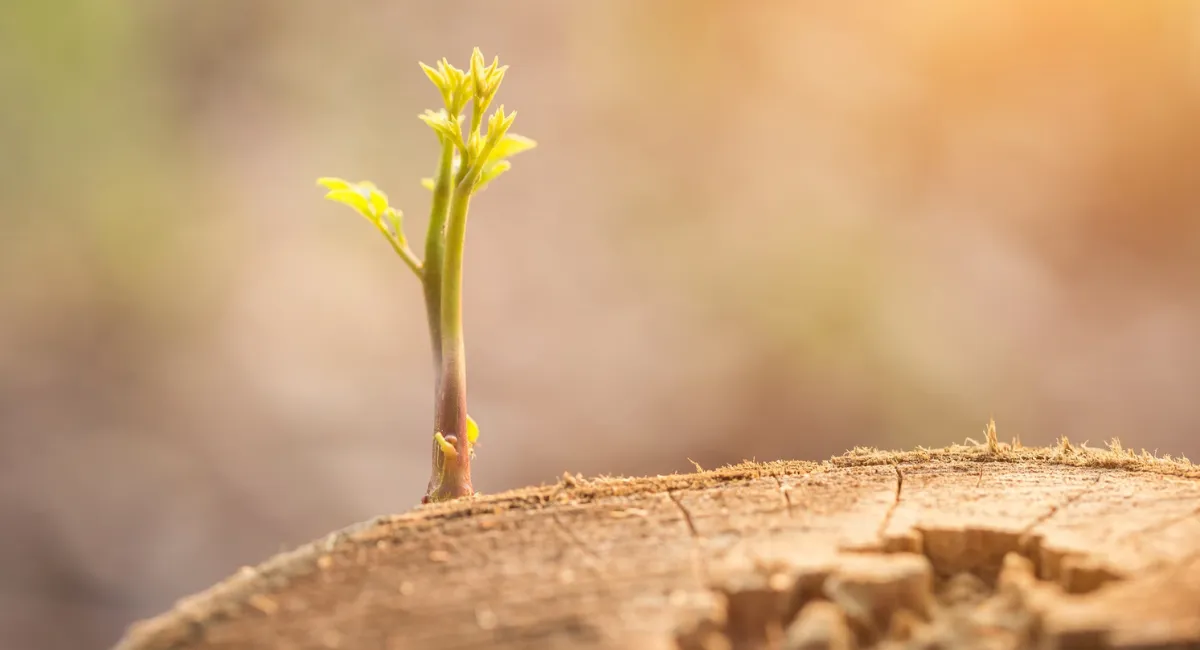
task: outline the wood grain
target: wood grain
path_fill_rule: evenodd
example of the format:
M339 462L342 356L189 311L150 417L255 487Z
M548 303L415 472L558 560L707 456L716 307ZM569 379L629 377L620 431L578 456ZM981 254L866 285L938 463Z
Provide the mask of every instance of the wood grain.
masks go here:
M431 506L362 524L244 571L157 618L132 626L119 650L273 648L405 649L410 648L696 648L1163 647L1200 643L1200 470L1185 462L1165 461L1118 451L1071 448L1023 449L962 447L894 454L863 449L823 463L785 462L740 465L696 474L630 479L565 477L559 484Z

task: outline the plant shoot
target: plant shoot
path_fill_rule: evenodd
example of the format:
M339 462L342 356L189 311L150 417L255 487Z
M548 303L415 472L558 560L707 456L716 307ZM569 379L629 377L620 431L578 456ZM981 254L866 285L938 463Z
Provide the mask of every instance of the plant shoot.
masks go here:
M508 67L499 65L498 57L488 64L477 47L466 70L457 69L444 58L434 66L419 64L440 94L444 108L418 116L433 130L440 148L435 176L420 182L433 193L423 259L410 247L402 229L403 212L389 205L387 196L373 184L326 177L317 182L328 190L325 198L348 205L375 226L422 285L433 357L435 406L431 447L432 473L423 502L439 501L474 495L469 468L480 430L467 411L466 363L462 319L463 259L468 213L472 197L512 166L508 158L534 147L535 141L509 132L517 112L505 112L503 105L487 115Z

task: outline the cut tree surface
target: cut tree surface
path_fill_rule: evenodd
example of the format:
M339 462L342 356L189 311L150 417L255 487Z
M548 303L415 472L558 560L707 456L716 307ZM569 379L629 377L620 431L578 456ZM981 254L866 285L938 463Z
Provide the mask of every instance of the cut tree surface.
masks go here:
M858 450L823 463L785 462L741 465L687 475L586 480L567 476L558 484L430 506L368 522L244 571L155 619L134 625L119 646L120 650L274 648L406 649L411 648L837 648L1143 648L1200 646L1200 469L1188 463L1064 445L1054 449L1023 449L1000 445L898 453Z

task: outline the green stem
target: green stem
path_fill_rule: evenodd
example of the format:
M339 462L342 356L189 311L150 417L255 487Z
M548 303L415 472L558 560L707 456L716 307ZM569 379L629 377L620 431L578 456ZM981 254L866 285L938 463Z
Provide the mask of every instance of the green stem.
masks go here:
M409 247L406 242L401 241L392 236L388 235L387 238L394 250L414 273L418 279L423 279L424 275L423 264L413 251Z
M479 133L487 107L488 106L482 104L478 98L473 103L471 125L471 127L468 133L473 134ZM466 167L464 164L464 170Z
M440 399L436 397L441 390L443 361L441 315L442 293L442 280L446 243L446 229L450 200L454 187L453 160L456 144L447 140L443 145L433 195L430 219L426 238L424 267L422 279L433 360L435 401L440 404ZM435 440L432 444L432 459L433 473L427 489L426 500L436 490L441 481L439 468L445 465L444 454Z
M470 473L470 452L466 432L466 364L462 317L463 262L468 208L478 174L469 174L453 191L446 225L440 312L442 361L439 386L436 403L435 430L453 446L453 452L445 453L435 439L435 457L440 456L440 464L435 460L432 482L438 483L427 495L428 500L435 501L473 495Z
M442 285L441 279L445 247L445 232L449 204L454 184L452 169L455 145L449 141L443 144L433 195L430 219L426 237L424 269L422 278L435 372L440 374L441 366L440 310ZM435 389L441 381L435 377Z
M441 333L434 346L441 363L437 376L438 385L435 402L435 432L432 451L433 461L431 477L423 502L438 501L470 496L474 493L470 473L470 445L467 434L466 364L462 317L463 260L468 211L471 197L480 178L484 164L503 133L491 134L474 160L462 152L461 168L453 183L448 210L443 212L444 229L439 229L440 247L427 249L425 287L432 335L436 337L433 314L438 314L437 331ZM436 191L449 185L452 166L446 165L446 155L453 155L454 145L444 146L442 164L435 190L435 209L438 205ZM438 281L441 285L437 295L439 309L435 312L430 298ZM472 124L476 129L481 118L473 116Z

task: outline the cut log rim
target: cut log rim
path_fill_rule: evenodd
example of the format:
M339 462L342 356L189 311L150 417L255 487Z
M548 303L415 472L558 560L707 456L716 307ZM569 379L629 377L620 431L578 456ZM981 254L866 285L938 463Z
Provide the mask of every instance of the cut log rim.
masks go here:
M862 446L822 462L786 460L759 462L748 461L711 470L644 477L599 477L591 479L565 473L558 483L524 488L466 499L418 506L406 513L381 516L349 526L287 552L280 553L253 567L247 566L212 587L182 599L168 612L132 624L113 650L135 650L182 645L206 626L254 606L254 597L285 587L291 578L312 574L322 557L355 545L376 542L381 535L400 527L420 529L450 519L545 508L550 506L584 504L603 498L706 489L759 479L798 476L851 467L933 465L941 463L1020 464L1144 472L1190 480L1200 480L1200 467L1185 457L1175 458L1124 449L1115 440L1103 449L1071 444L1064 437L1053 447L1023 447L1019 444L977 445L954 445L942 448L891 452Z

